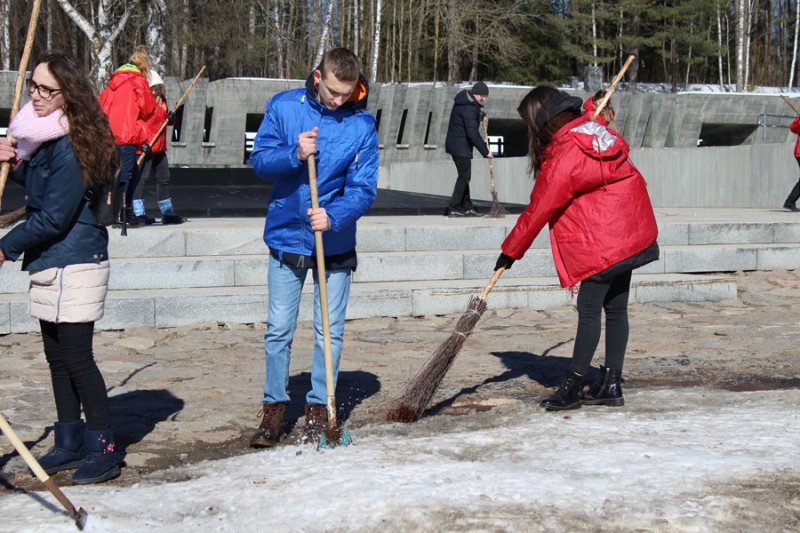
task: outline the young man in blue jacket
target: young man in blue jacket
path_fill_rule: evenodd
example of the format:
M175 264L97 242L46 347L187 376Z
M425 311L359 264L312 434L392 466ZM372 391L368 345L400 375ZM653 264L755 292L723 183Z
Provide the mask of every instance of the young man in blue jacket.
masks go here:
M316 263L314 230L323 232L334 379L336 383L342 346L351 275L356 268L356 223L376 198L379 158L375 117L367 111L368 82L361 74L358 58L347 49L339 48L326 52L320 65L309 77L304 88L280 92L269 101L250 156L250 164L260 179L274 182L264 232L264 240L270 251L268 274L269 301L265 343L266 375L260 425L250 442L252 447L273 447L284 435L286 407L290 399L287 392L292 341L296 326L302 287L308 271L312 270L315 285L314 310L315 345L312 359L311 389L306 396L306 436L314 439L327 425L327 399L322 324ZM308 172L308 157L315 154L320 208L312 210Z

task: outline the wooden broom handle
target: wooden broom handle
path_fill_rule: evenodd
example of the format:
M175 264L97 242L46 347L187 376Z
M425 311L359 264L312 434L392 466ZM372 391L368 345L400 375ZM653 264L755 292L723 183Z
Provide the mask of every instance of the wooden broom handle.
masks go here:
M616 88L635 57L634 55L630 55L610 86L605 95L598 104L591 118L592 121L595 121L599 115L606 106Z
M781 97L798 116L800 116L800 112L785 96L781 94Z
M12 104L9 117L9 126L19 110L26 72L34 41L38 18L41 4L41 0L35 0L33 6L26 38L15 86L14 98ZM0 168L0 207L2 204L2 197L10 170L10 162L3 162ZM6 137L13 142L13 136L9 130Z

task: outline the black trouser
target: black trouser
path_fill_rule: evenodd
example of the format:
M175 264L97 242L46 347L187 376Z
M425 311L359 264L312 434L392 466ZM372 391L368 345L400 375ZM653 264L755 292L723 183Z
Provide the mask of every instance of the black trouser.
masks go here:
M93 358L92 346L94 322L82 323L56 323L40 320L43 341L46 358L50 367L52 383L58 418L59 422L73 422L79 420L82 406L89 430L100 430L109 428L108 402L106 386L102 375Z
M612 370L622 371L629 333L627 305L632 271L627 271L604 283L584 280L581 284L577 302L579 318L572 359L568 370L584 375L588 370L601 336L601 314L604 309L606 316L606 344L605 366Z
M795 185L784 203L784 206L789 206L794 207L798 199L800 199L800 179ZM799 167L800 165L800 157L796 157Z
M146 186L151 174L155 174L157 182L157 198L159 202L170 198L170 176L167 156L167 152L156 152L145 158L141 168L141 172L136 187L134 195L134 199L143 199Z
M471 159L467 158L460 158L453 156L453 160L456 166L458 174L451 199L449 205L450 209L467 210L474 208L470 196L469 184L471 179Z

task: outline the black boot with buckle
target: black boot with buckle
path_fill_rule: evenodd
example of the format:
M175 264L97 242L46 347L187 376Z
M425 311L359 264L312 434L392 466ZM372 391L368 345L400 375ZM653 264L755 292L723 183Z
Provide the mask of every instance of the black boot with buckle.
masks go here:
M587 391L581 393L582 403L587 405L624 406L624 400L621 385L621 371L613 370L601 365L598 377L592 384Z
M581 407L581 392L583 388L583 375L567 370L561 380L556 391L550 396L541 402L539 405L549 411L562 410L577 409Z

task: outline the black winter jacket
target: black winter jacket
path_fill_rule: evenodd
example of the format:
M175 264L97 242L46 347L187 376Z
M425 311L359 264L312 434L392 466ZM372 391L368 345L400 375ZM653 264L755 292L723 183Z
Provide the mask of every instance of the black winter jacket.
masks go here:
M25 185L26 193L26 221L16 226L0 240L0 248L7 259L14 261L24 254L22 269L28 271L67 266L72 264L99 263L108 259L108 234L106 228L97 224L84 196L83 173L76 159L68 136L42 144L29 161L24 161L14 173L13 179ZM54 145L52 150L47 150L50 144Z
M465 158L472 159L473 147L477 148L483 157L488 157L489 153L484 140L481 136L479 130L479 116L483 106L476 101L470 90L466 89L457 94L454 99L454 104L451 112L445 145L446 153L458 158Z

